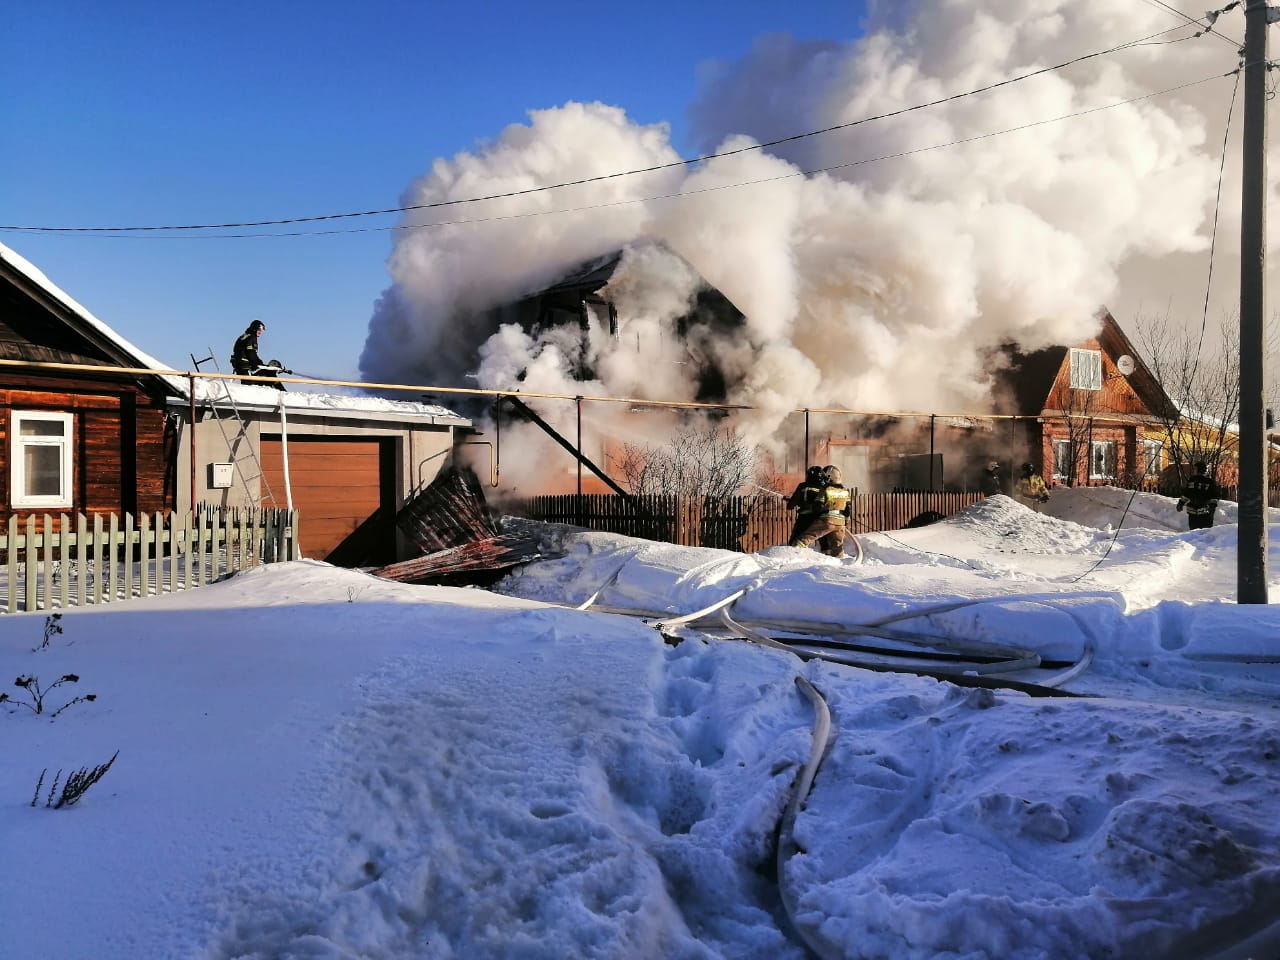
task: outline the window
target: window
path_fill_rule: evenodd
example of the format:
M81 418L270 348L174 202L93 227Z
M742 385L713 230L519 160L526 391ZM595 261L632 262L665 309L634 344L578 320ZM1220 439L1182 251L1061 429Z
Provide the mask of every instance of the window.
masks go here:
M11 501L12 507L38 507L61 508L70 507L72 502L72 414L63 413L15 412L12 417Z
M1090 446L1090 455L1089 476L1090 480L1101 479L1114 479L1116 467L1116 443L1112 441L1091 441Z
M1070 388L1095 391L1102 389L1102 360L1100 351L1076 348L1071 348L1070 353Z
M1158 477L1162 468L1162 453L1163 445L1162 441L1143 439L1142 444L1142 464L1144 477Z
M1075 480L1074 458L1072 450L1072 444L1070 440L1054 440L1052 444L1053 454L1053 479L1060 482L1071 481Z

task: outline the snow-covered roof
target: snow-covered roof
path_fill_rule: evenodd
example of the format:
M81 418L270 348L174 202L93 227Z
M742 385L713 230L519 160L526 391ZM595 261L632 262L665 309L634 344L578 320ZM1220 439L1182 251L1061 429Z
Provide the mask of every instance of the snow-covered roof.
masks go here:
M356 415L365 418L380 414L390 419L419 419L428 418L460 426L469 426L471 421L440 405L413 401L390 399L354 393L305 393L297 390L307 389L306 385L289 385L283 392L270 385L246 384L231 380L196 380L195 387L197 403L207 403L253 411L276 410L283 405L289 412L320 413L333 416ZM173 403L185 403L189 399L187 384L182 382L182 400Z
M457 425L469 425L470 421L445 407L433 404L387 399L351 393L300 393L290 389L282 393L272 387L217 380L196 380L195 401L232 403L246 409L278 409L282 403L288 409L303 411L322 411L332 415L381 413L393 418L446 420ZM55 284L32 263L4 244L0 242L0 259L13 271L20 274L65 308L84 329L115 346L125 357L129 366L155 371L155 376L186 403L190 400L189 378L171 369L127 340Z
M129 358L131 365L158 371L166 369L164 365L138 348L96 317L86 308L47 278L44 273L15 251L0 242L0 259L40 288L53 299L61 304L84 326L115 346ZM157 377L174 389L185 393L184 383L179 379L157 373Z

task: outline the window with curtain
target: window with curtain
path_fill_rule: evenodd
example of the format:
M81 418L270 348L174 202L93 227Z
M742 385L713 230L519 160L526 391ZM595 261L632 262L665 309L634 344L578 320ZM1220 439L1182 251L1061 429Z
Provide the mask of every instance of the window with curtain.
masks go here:
M1100 351L1078 348L1071 348L1070 353L1070 386L1074 389L1096 391L1102 389L1102 360Z

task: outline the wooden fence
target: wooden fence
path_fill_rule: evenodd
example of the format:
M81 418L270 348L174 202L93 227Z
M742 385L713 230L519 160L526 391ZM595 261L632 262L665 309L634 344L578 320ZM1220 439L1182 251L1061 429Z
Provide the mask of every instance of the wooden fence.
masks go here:
M234 510L200 509L194 514L164 514L116 516L42 515L13 516L0 534L0 613L43 610L109 602L196 588L230 573L255 565L298 558L298 512L279 509Z
M776 495L760 495L707 498L658 495L626 498L614 495L569 495L538 496L503 506L508 512L536 520L567 524L689 546L705 546L750 552L788 542L796 512L787 510L784 498ZM862 494L854 493L852 529L853 533L900 529L922 515L933 511L946 517L983 498L980 493L930 492L886 494Z

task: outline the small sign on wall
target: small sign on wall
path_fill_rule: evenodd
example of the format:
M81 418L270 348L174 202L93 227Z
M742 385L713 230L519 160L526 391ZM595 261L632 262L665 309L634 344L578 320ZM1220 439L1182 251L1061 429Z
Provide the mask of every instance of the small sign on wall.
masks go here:
M208 464L209 474L208 486L213 489L225 489L232 487L234 465L230 463L215 463Z

